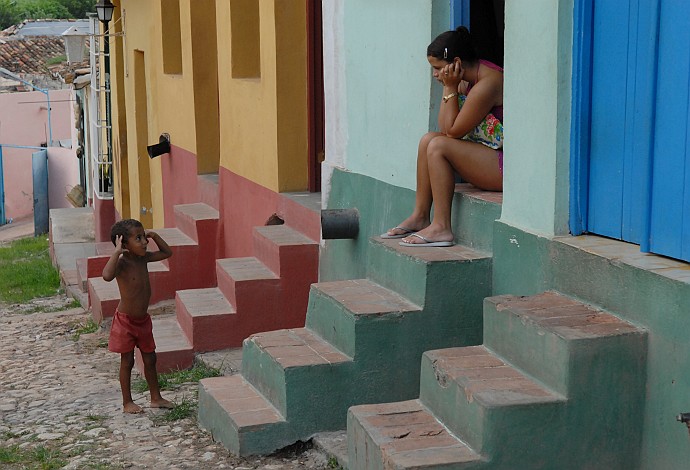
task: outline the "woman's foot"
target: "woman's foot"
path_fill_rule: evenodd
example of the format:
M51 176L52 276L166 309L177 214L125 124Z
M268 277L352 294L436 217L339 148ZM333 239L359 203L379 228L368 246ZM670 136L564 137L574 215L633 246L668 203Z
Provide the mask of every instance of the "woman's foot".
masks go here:
M429 220L423 218L419 218L414 216L410 216L397 226L390 229L385 233L380 236L383 238L400 238L405 237L424 229L429 225Z
M402 244L407 246L412 245L444 246L450 246L448 243L452 244L454 240L454 234L449 230L442 229L432 224L413 235L402 238ZM432 243L442 242L442 245Z

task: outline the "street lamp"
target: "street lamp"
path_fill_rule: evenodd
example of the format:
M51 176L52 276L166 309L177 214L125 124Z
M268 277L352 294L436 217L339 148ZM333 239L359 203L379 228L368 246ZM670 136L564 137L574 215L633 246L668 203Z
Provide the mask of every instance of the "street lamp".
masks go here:
M114 10L114 6L110 0L99 0L96 5L96 8L99 21L107 24L112 18L113 10Z
M107 157L107 163L112 166L112 133L111 110L110 64L109 37L109 23L112 18L114 6L110 0L99 0L96 5L96 9L99 21L103 24L104 34L104 68L106 101L105 105L106 113ZM101 169L100 174L101 178L100 183L100 188L101 192L108 192L109 186L109 177L112 169L107 166Z

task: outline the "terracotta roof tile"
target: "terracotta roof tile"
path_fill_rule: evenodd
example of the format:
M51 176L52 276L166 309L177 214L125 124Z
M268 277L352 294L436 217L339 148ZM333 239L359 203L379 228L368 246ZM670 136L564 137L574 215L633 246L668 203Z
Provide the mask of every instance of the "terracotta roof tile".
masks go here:
M48 73L46 61L53 58L65 55L65 49L63 40L59 37L35 37L27 38L5 37L0 37L0 66L14 73Z

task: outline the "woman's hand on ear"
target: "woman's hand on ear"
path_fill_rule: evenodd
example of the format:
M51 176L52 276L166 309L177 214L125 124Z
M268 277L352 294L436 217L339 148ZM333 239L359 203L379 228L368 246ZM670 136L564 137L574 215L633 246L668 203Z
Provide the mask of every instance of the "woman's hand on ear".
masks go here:
M444 85L445 86L450 88L457 89L458 85L462 79L463 71L461 65L458 61L454 61L444 66L441 72L441 78Z

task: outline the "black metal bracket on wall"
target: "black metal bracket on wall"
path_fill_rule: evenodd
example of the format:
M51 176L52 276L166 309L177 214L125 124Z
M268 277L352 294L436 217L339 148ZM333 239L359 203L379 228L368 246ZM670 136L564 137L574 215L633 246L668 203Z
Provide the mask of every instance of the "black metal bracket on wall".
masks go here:
M148 154L151 159L170 152L170 135L167 133L162 133L159 138L159 143L147 146L147 150Z

